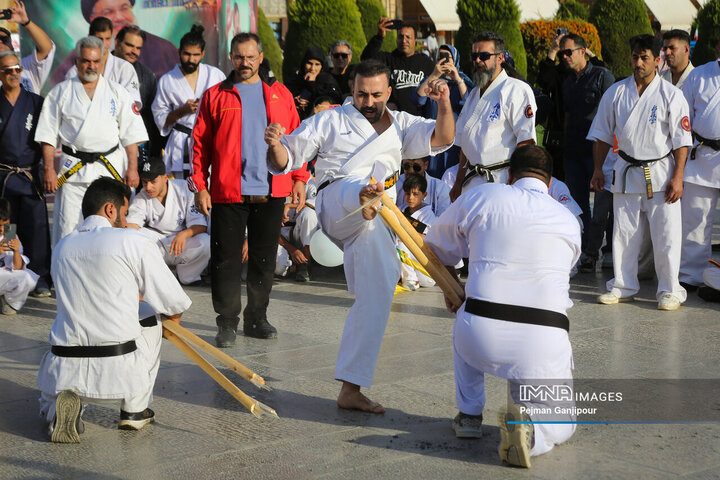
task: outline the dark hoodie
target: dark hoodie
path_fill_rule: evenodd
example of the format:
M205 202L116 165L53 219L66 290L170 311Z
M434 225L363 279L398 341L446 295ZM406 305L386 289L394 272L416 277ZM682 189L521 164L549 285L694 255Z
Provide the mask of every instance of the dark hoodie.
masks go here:
M330 73L325 71L325 60L323 51L320 47L314 46L310 46L306 51L301 61L298 71L285 84L295 98L300 95L309 102L309 106L304 110L298 109L301 118L304 119L312 114L312 105L317 98L325 96L330 97L333 103L338 104L342 102L343 96L337 82ZM305 80L304 75L305 64L310 60L318 60L323 66L323 70L319 73L314 81Z

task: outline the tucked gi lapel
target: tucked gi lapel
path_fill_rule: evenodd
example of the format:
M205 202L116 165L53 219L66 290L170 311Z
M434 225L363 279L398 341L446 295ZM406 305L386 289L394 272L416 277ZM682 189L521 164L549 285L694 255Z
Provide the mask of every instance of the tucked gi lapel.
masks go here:
M106 97L111 93L106 79L102 76L100 76L87 113L82 125L72 143L73 145L90 143L92 138L98 135L99 129L107 122L108 118L107 112L103 112L103 108L120 108L120 105L115 104L115 100L111 98L112 104L106 101ZM82 84L76 77L73 81L73 88L77 90L78 96L83 95L87 95ZM113 113L112 117L116 116Z

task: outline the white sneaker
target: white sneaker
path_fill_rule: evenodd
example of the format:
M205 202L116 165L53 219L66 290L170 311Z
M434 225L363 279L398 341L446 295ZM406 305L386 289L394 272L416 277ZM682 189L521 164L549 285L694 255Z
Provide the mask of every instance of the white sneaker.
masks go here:
M658 303L657 309L660 310L673 311L679 309L681 305L681 303L676 297L671 294L664 294Z
M634 297L620 297L615 294L611 292L606 293L601 295L597 297L597 302L601 304L610 305L627 302L630 302L634 300Z
M406 289L411 291L415 291L419 289L419 282L417 281L413 281L407 280L402 283L402 287Z

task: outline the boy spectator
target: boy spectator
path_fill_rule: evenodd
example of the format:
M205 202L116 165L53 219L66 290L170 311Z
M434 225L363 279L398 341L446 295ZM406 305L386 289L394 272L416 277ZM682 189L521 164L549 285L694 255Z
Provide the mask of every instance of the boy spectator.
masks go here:
M424 202L427 196L427 189L428 183L424 175L414 173L410 173L406 177L402 186L404 193L404 202L407 206L404 208L403 213L420 235L424 238L427 234L431 225L437 218L433 211L432 207ZM401 265L402 281L402 286L412 291L416 290L420 287L430 287L435 285L434 280L413 267L404 263ZM406 252L413 260L417 261L404 244L398 240L398 248Z
M2 315L15 315L23 306L29 293L35 289L39 276L25 267L31 261L22 254L22 246L17 236L7 239L5 234L7 226L10 222L10 204L5 198L0 198L0 232L1 236L0 251L0 299L2 306Z

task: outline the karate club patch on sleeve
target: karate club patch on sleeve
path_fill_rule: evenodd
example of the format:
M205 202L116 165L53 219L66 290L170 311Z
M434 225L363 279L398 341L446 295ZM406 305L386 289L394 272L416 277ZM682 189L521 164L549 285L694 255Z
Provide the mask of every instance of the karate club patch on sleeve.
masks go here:
M691 127L688 115L681 118L681 126L686 132L690 132L691 131Z
M529 104L528 104L525 109L524 114L526 118L532 118L534 115L534 113L531 105Z
M138 104L138 102L133 102L132 107L133 112L137 115L141 115L140 108Z

